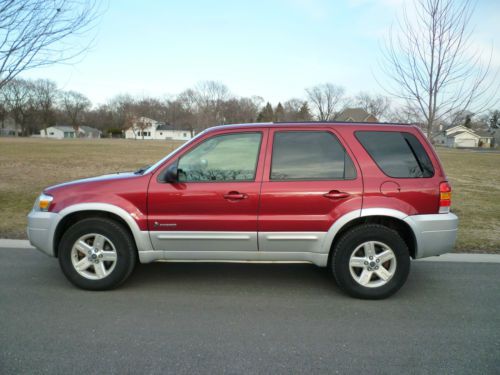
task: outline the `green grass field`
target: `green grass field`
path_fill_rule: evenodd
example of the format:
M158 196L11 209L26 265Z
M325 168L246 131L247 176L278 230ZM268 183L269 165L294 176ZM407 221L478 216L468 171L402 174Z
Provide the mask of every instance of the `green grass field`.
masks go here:
M25 238L26 216L33 204L36 197L46 186L74 179L121 171L134 170L141 166L153 163L181 144L177 142L130 140L51 140L20 138L0 138L0 238ZM500 153L490 153L438 148L438 152L453 188L453 211L461 218L457 251L492 252L500 253Z

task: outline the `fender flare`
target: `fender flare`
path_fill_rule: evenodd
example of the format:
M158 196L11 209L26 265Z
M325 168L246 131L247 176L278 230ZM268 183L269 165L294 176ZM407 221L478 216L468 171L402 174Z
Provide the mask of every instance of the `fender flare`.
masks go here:
M151 250L152 246L149 235L147 231L141 231L137 223L131 214L122 208L115 205L104 203L78 203L64 208L59 213L58 220L54 227L54 235L60 222L69 215L77 212L94 211L99 211L113 214L121 218L126 223L134 238L138 251Z
M322 248L322 253L329 253L331 249L331 246L337 234L341 231L344 226L357 219L362 217L377 216L382 216L394 218L402 221L408 224L404 219L408 217L409 215L403 212L397 210L385 208L369 208L365 209L360 209L349 212L345 214L335 221L328 231L323 241ZM415 229L410 225L411 228L415 235Z

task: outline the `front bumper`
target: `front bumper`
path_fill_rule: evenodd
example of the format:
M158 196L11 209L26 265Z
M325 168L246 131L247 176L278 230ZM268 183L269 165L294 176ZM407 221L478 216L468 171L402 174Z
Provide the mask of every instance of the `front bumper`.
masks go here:
M55 256L53 245L54 234L60 215L49 212L43 212L32 210L28 215L28 223L27 232L30 243L35 247L44 253L51 256Z
M440 255L452 251L456 241L458 226L458 217L451 213L446 214L417 215L407 216L404 220L413 230L416 241L416 248L415 259Z

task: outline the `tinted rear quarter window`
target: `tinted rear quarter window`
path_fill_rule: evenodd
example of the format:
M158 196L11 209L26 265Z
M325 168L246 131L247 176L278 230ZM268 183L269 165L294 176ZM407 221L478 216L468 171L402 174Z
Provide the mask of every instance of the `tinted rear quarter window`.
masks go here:
M354 134L381 170L390 177L399 178L425 178L434 176L434 169L430 159L422 145L416 137L412 134L405 132L375 131L358 131Z
M325 131L281 131L274 134L272 162L270 180L333 180L352 179L356 178L356 171L352 161L339 141L332 133Z

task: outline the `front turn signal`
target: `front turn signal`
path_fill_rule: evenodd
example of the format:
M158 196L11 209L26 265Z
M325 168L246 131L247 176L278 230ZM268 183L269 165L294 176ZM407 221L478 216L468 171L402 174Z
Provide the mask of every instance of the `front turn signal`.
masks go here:
M53 197L49 195L45 194L42 193L38 198L35 204L35 210L46 212L49 211L50 206L53 200Z

